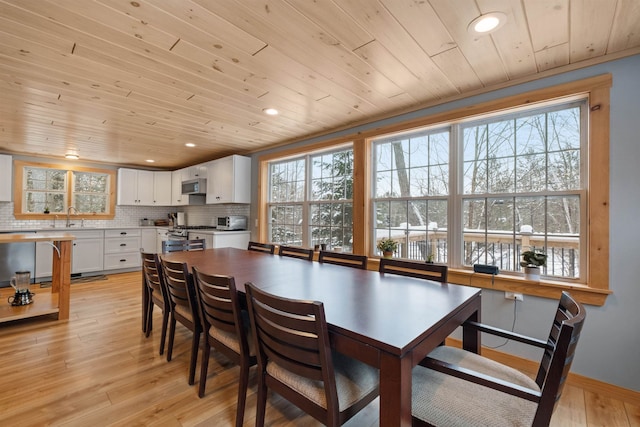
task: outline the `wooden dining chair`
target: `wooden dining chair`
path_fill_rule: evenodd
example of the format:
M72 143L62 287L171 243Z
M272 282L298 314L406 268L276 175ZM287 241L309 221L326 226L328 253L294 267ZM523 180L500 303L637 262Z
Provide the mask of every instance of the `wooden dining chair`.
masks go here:
M247 249L249 250L267 253L274 254L275 250L275 246L274 244L262 243L258 242L250 241Z
M149 337L152 329L153 319L153 311L154 305L158 306L162 311L162 325L159 354L162 355L164 352L167 330L170 314L170 303L162 269L158 256L154 253L149 253L141 252L143 273L148 297L145 309L146 316L145 335Z
M192 276L189 272L186 263L174 262L161 258L161 265L162 265L171 306L170 315L170 321L169 338L167 356L167 361L171 361L175 335L176 323L179 322L193 333L192 338L191 355L188 381L189 385L193 385L195 381L195 372L197 360L197 355L202 326L199 316L195 289Z
M276 392L327 426L338 426L342 424L375 399L378 395L379 373L375 368L331 350L323 303L315 301L302 301L278 297L262 291L251 283L247 283L245 287L256 347L259 371L256 426L264 426L268 387Z
M457 348L442 346L435 349L413 371L412 412L414 426L431 425L453 426L457 425L526 426L548 426L554 409L560 397L569 372L586 314L583 306L563 291L557 308L548 340L540 340L475 322L467 322L466 326L470 326L477 330L543 349L542 359L535 380L510 367L488 359L477 354Z
M162 253L167 253L179 251L183 251L202 250L206 249L205 239L193 239L191 240L170 240L162 241Z
M250 324L247 312L241 309L234 278L229 276L215 275L210 275L200 272L194 266L193 273L203 330L205 337L201 360L200 382L198 395L203 398L205 391L211 346L241 367L238 388L238 398L236 420L236 426L241 427L243 423L250 366L256 365L255 343L252 337L248 339L250 332Z
M313 259L313 250L299 247L292 246L280 245L278 253L279 256L283 256L301 259L312 261Z
M320 251L318 259L320 263L326 263L362 269L367 269L367 256L348 253L338 252L324 251Z
M415 262L390 258L380 258L379 271L381 273L389 273L424 279L445 283L447 282L448 276L448 267L445 265L439 264Z

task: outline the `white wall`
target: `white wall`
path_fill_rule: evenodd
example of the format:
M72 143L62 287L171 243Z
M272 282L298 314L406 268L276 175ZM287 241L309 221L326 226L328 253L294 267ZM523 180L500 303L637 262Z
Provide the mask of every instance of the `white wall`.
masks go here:
M640 301L640 263L636 258L639 251L640 231L638 216L640 212L640 166L640 54L636 56L567 73L423 110L338 133L322 138L317 138L294 144L299 146L373 127L393 123L503 97L607 73L613 75L613 86L611 92L611 124L610 275L610 288L613 292L603 307L587 306L587 317L572 369L574 373L640 392L640 311L636 308ZM524 301L516 307L516 331L541 338L548 336L551 317L557 305L556 301L526 295ZM513 303L504 299L503 293L483 290L483 321L508 329L512 327L514 307ZM257 217L257 160L260 155L292 147L292 145L254 154L252 167L253 185L251 216L251 225ZM533 359L539 359L539 353L517 344L509 343L498 350ZM487 337L483 344L493 346L502 344L504 340Z

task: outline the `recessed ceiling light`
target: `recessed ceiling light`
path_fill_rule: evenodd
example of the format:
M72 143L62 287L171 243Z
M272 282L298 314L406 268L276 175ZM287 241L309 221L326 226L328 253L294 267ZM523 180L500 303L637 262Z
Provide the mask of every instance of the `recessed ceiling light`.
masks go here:
M188 147L194 147L197 145L193 143L185 143L185 146Z
M268 115L277 115L279 113L277 109L273 108L267 108L263 109L263 112Z
M73 160L77 160L79 159L79 155L77 153L73 152L68 152L65 154L65 158L68 159Z
M152 159L147 159L146 162L150 163L154 163L156 161Z
M470 23L468 27L468 31L472 34L481 35L488 34L495 31L505 24L507 16L501 12L489 12L491 13L484 14L476 18Z

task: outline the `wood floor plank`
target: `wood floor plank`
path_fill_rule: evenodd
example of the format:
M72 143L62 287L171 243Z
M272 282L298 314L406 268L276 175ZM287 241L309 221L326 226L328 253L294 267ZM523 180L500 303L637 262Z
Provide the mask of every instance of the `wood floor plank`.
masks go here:
M586 416L589 427L594 427L598 426L607 427L628 427L629 423L624 403L618 400L610 398L605 395L588 391L584 391L585 396Z
M71 426L75 427L132 426L202 427L235 425L239 368L214 350L209 361L206 394L202 399L198 398L199 368L197 372L195 387L187 384L191 339L191 333L181 325L177 325L173 359L170 363L159 352L161 312L154 310L154 327L148 339L141 330L140 272L109 275L106 280L72 285L70 320L56 322L51 316L0 324L0 426ZM553 427L640 426L640 407L609 398L605 394L590 393L579 387L567 385L551 422ZM277 394L269 392L266 419L266 426L320 426L320 424ZM346 423L345 427L371 427L379 424L379 398ZM244 422L246 427L255 425L257 379L256 368L251 368Z

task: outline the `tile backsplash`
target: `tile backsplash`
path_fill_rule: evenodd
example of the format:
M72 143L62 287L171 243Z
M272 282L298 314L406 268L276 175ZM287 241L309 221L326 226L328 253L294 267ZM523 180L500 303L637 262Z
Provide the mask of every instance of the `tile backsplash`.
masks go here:
M167 219L170 212L185 212L187 225L215 225L217 216L236 215L250 215L250 204L223 204L221 205L202 205L167 207L131 206L116 206L115 218L111 220L95 220L85 219L84 227L104 228L135 227L139 226L139 220L144 218L151 219ZM65 227L66 215L58 214L57 220L53 213L50 219L44 220L16 220L13 214L14 206L12 202L0 202L0 230L20 230L50 228L55 220L57 227ZM73 222L77 224L82 217L81 213L73 217Z

